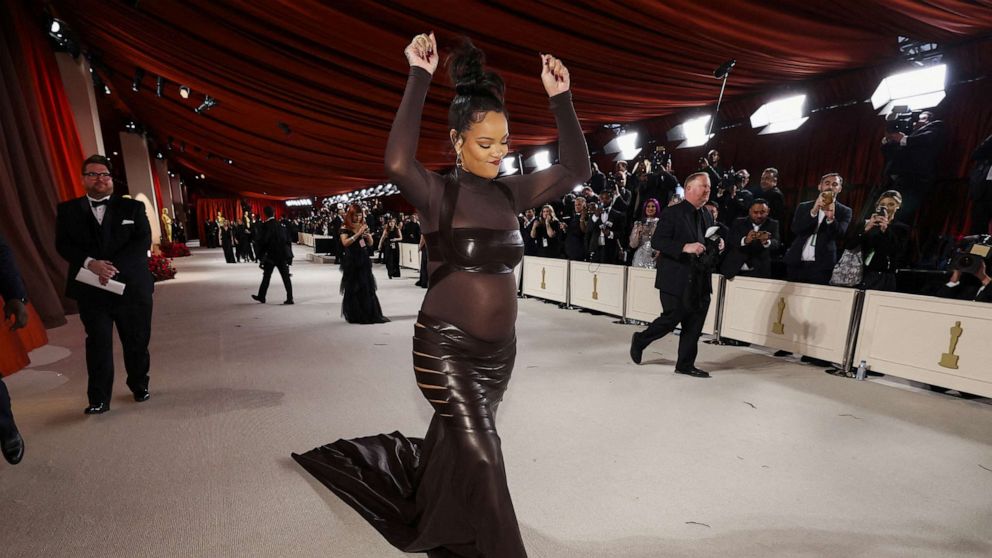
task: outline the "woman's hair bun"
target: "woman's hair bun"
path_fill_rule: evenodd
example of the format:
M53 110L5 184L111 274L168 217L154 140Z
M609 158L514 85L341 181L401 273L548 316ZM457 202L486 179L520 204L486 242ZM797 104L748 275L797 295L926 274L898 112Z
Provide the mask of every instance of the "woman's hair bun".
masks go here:
M504 97L505 86L501 77L494 72L485 70L485 55L482 50L475 46L468 37L463 37L458 45L452 51L446 59L449 76L458 96L472 97L477 96L492 96L502 102Z

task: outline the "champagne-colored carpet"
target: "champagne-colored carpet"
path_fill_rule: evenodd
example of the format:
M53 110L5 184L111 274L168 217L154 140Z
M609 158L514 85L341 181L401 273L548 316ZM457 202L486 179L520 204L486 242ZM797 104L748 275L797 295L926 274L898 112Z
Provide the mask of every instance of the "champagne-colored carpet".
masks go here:
M632 326L530 299L520 301L518 363L499 417L510 487L531 558L991 556L992 547L992 404L925 392L899 381L848 381L758 350L703 345L698 363L715 377L702 380L673 375L676 336L653 344L640 367L630 363L627 353ZM294 276L297 306L282 306L281 280L274 276L267 306L250 301L261 275L256 265L225 265L219 250L194 250L194 256L177 260L178 279L157 285L152 342L152 400L136 405L125 387L118 345L116 394L109 414L84 417L86 379L82 329L77 318L50 333L51 345L34 353L33 367L8 378L16 416L27 445L25 461L13 468L0 461L0 557L285 557L384 558L401 556L353 511L305 474L288 455L336 439L396 430L421 437L431 416L411 373L411 334L423 292L406 269L402 279L388 280L377 265L382 306L393 322L374 326L347 325L340 317L339 273L336 266L307 263L299 247Z

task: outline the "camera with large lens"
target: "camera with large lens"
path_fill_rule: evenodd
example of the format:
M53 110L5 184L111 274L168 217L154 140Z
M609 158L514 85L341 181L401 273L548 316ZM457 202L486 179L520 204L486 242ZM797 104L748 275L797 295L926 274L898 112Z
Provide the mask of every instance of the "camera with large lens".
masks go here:
M977 235L964 238L964 244L961 249L956 252L952 258L950 266L952 270L961 272L974 274L978 271L983 261L988 263L992 254L992 236L986 234L984 235Z
M897 133L910 134L913 129L913 114L911 109L906 105L896 105L886 117L886 122L885 129L886 133Z

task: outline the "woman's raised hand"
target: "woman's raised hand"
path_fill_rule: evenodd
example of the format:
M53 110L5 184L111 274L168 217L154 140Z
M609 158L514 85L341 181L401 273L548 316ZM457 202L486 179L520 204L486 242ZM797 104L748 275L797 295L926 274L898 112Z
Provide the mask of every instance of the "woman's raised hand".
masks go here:
M427 71L432 75L437 68L439 59L436 40L433 31L429 34L421 34L414 37L410 44L405 48L404 53L411 67L419 67Z
M560 60L551 55L545 54L541 54L542 68L541 76L542 82L549 96L554 96L569 90L570 86L570 79L568 70Z

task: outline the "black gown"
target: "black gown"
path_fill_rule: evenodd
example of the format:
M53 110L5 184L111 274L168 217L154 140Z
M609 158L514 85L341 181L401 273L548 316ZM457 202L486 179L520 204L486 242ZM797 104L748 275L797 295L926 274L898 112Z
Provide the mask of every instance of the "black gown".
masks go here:
M342 315L348 323L365 324L384 323L390 321L383 316L380 304L376 294L376 283L373 275L371 259L366 248L361 241L356 241L344 249L344 257L341 264L342 276L340 292L343 296L342 303Z
M400 254L399 243L402 239L402 236L398 229L394 229L393 233L390 233L386 230L383 231L382 235L389 235L383 243L383 260L387 271L387 275L390 279L401 276L400 265Z
M413 67L404 97L391 131L386 157L390 178L422 216L430 268L430 285L414 328L413 355L416 383L435 412L425 439L408 438L397 432L335 442L292 457L302 466L360 514L394 546L408 552L426 552L430 558L525 558L526 554L508 488L495 415L509 381L515 358L516 282L512 271L523 256L523 240L515 217L519 212L560 197L590 176L589 158L584 138L567 92L550 98L560 131L560 163L534 174L490 180L461 171L446 177L425 170L415 159L420 117L431 74Z

